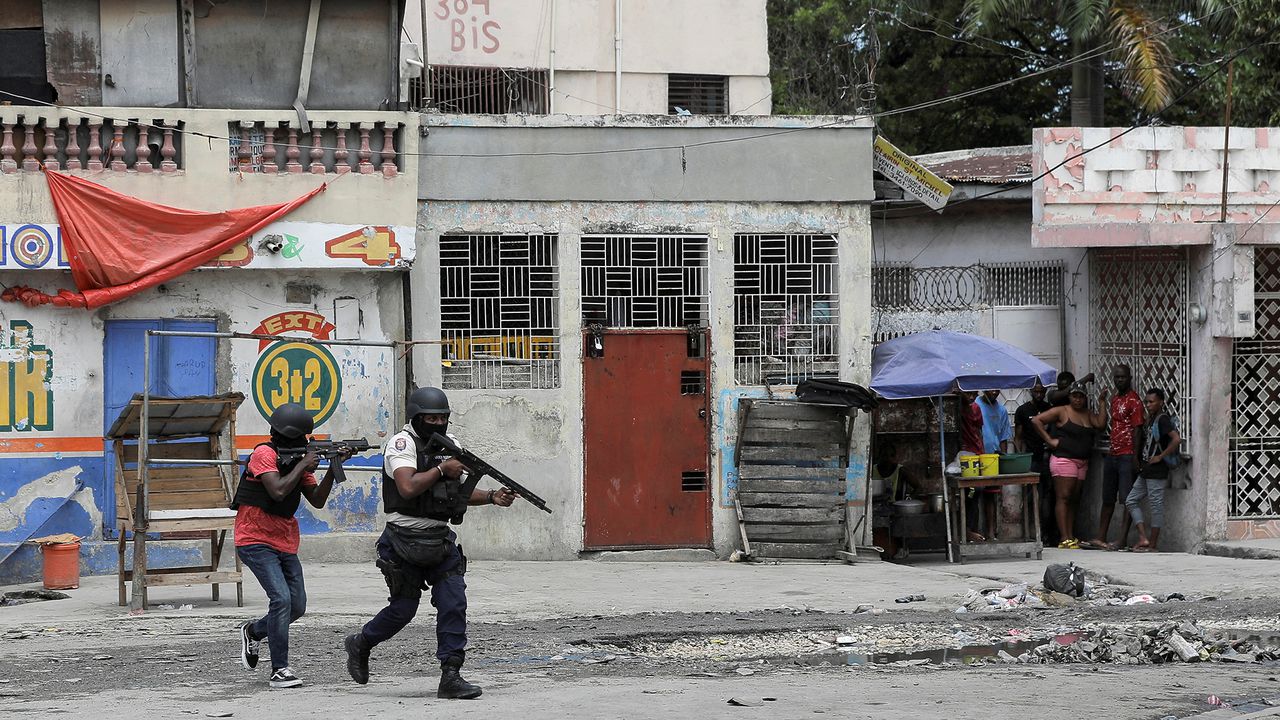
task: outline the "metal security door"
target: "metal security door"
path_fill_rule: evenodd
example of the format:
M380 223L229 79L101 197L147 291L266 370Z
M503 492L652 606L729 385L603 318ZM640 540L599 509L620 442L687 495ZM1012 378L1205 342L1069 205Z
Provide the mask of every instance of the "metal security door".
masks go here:
M143 338L146 330L195 331L217 331L216 321L201 319L156 319L152 320L108 320L105 327L104 354L104 434L134 394L143 391ZM211 338L173 337L158 337L152 339L151 367L151 394L161 396L212 395L215 390L215 341ZM104 532L113 535L115 530L116 512L113 454L109 446L105 451L106 461L104 475L98 496L102 498Z
M711 547L710 521L708 364L704 331L628 331L586 336L588 356L584 358L584 445L585 453L584 504L586 549ZM592 351L598 339L600 351Z
M1280 374L1280 249L1258 247L1255 252L1255 335L1249 338L1237 338L1233 344L1233 422L1231 442L1231 473L1229 477L1229 517L1236 519L1280 518Z

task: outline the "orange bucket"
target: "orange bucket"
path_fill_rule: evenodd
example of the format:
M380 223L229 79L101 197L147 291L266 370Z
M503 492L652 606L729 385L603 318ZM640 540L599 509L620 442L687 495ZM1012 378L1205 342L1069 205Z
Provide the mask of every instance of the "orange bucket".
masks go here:
M79 584L79 559L80 543L47 544L42 546L42 553L43 587L48 590L77 589Z

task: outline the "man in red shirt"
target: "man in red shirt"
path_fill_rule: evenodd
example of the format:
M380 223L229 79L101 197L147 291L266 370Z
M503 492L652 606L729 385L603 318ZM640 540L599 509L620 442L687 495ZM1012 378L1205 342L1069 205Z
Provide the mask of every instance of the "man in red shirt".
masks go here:
M979 455L985 452L983 433L984 422L982 410L976 401L977 392L961 391L960 396L960 438L961 452ZM979 503L975 501L967 504L968 512L967 523L970 528L979 527ZM982 534L970 529L967 539L972 542L980 542L986 539Z
M276 408L269 419L271 441L256 446L251 455L231 506L237 513L234 530L236 552L242 562L253 572L269 598L269 608L266 616L240 625L241 663L247 669L256 668L260 643L265 637L269 641L272 667L269 685L273 688L295 687L303 683L288 665L288 626L305 613L306 596L301 565L297 555L300 540L298 520L294 517L302 495L316 508L324 507L332 488L334 463L340 465L345 456L335 459L321 482L317 483L314 473L320 459L309 451L296 460L280 463L278 450L305 448L314 424L311 414L300 405L289 403Z
M1109 402L1109 452L1104 459L1103 472L1102 503L1099 524L1098 537L1089 544L1102 549L1113 549L1118 546L1107 542L1111 522L1117 500L1123 505L1133 487L1138 468L1135 458L1135 432L1140 432L1144 422L1143 401L1132 388L1132 375L1129 365L1119 364L1113 370L1112 379L1116 394ZM1130 516L1124 512L1119 543L1126 544L1130 529ZM1106 403L1105 389L1099 396L1100 406Z

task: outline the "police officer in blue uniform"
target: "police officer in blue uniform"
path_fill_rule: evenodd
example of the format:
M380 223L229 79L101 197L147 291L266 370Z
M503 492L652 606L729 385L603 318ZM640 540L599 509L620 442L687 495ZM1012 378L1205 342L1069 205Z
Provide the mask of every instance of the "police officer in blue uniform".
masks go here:
M438 388L419 388L409 395L406 425L383 447L384 461L382 491L387 524L377 543L378 565L390 589L389 604L357 632L345 637L348 672L358 684L368 683L370 652L375 646L393 637L416 616L423 590L430 587L432 605L437 609L437 655L442 667L438 698L475 699L482 694L481 688L466 681L459 673L465 659L466 637L465 555L448 523L459 524L468 506L489 504L508 508L516 497L509 489L475 490L463 498L465 467L455 459L429 455L427 444L433 433L446 434L450 412L447 396Z

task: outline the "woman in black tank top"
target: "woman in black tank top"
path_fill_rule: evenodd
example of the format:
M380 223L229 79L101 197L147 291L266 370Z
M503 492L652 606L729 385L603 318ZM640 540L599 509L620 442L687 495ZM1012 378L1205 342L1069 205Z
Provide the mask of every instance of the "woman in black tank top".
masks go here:
M1077 383L1070 388L1068 405L1051 408L1033 418L1031 422L1051 452L1050 469L1054 481L1056 518L1063 539L1059 548L1078 549L1080 545L1074 534L1074 520L1079 493L1086 476L1097 432L1106 426L1105 417L1088 408L1088 399L1083 385ZM1053 426L1053 433L1048 432L1047 426Z

